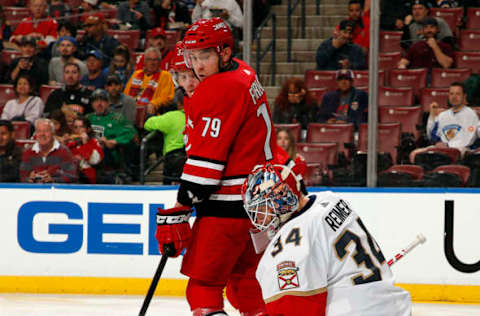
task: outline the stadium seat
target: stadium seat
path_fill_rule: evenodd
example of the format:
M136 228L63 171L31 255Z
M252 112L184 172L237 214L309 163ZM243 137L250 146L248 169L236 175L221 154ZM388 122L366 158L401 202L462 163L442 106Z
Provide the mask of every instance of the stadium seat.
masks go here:
M390 153L391 156L394 163L397 161L397 148L400 144L401 130L401 123L378 123L377 144L377 152L384 153ZM359 130L358 149L359 152L367 152L368 134L368 124L362 123L364 124L360 124Z
M306 165L308 166L307 167L305 175L304 180L306 186L317 186L322 184L322 173L321 164L319 163L310 163Z
M434 169L432 172L437 173L450 173L458 175L461 179L464 187L467 183L469 179L470 175L470 168L467 167L462 165L443 165Z
M309 123L307 130L306 143L312 143L335 142L339 145L340 150L343 151L346 157L349 157L349 150L345 146L346 143L353 144L354 142L354 125L351 123L338 124L316 123Z
M379 69L388 70L397 68L398 64L402 57L402 54L399 50L398 52L380 53L379 56L379 66L378 64Z
M8 50L5 50L1 51L1 63L8 66L11 64L14 59L21 56L21 52L19 51Z
M115 30L108 29L107 34L113 37L119 41L120 43L125 45L130 48L130 51L133 51L139 47L140 35L140 30Z
M420 153L415 156L415 164L422 166L425 170L430 171L434 169L439 166L449 164L455 164L459 159L461 155L459 150L454 148L449 148L431 147L425 152Z
M335 143L297 143L297 149L298 153L302 155L305 159L307 163L319 163L321 168L322 172L328 172L328 166L337 164L337 157L338 145Z
M146 107L144 106L137 106L136 109L136 126L141 129L143 129L144 124L146 117Z
M21 1L17 0L1 0L0 3L1 6L6 7L13 7L17 5Z
M369 74L368 70L358 70L354 71L354 81L353 83L355 87L364 86L368 86L369 84ZM383 70L379 70L378 75L378 85L380 86L384 86L385 84L385 71Z
M17 97L16 96L13 85L11 84L0 84L0 103L1 105L5 105L7 101L8 101Z
M415 180L421 180L424 174L424 171L422 167L417 165L393 165L393 166L386 170L385 173L406 173L411 175Z
M380 31L379 51L384 53L389 52L397 52L402 50L401 46L400 45L403 32L399 31Z
M431 87L436 88L448 87L454 82L462 82L466 80L471 74L471 70L466 68L451 69L433 68L431 76Z
M15 139L26 139L30 138L31 134L31 126L29 122L27 121L12 121L13 127L14 127L14 131Z
M12 27L12 31L23 19L30 16L30 11L28 7L19 7L13 6L11 7L5 7L3 8L5 15L6 20L7 20Z
M430 15L432 16L441 18L447 23L451 30L454 35L457 34L457 30L458 26L462 21L462 20L464 13L464 8L462 7L458 7L456 8L431 8L430 11Z
M316 88L326 88L330 91L337 90L336 75L336 71L328 71L310 70L305 71L305 85L307 89Z
M394 165L384 171L380 172L377 181L377 185L381 187L411 187L420 185L420 181L423 177L423 168L419 166L415 165Z
M480 52L467 52L461 51L455 53L455 59L456 67L459 68L466 68L471 69L472 73L479 73L480 71Z
M104 15L105 19L115 19L117 15L117 8L110 8L108 9L102 9L100 10L103 15Z
M469 7L467 11L467 19L466 28L469 29L480 29L480 8Z
M314 97L317 102L318 106L319 105L322 103L323 97L328 91L327 88L311 88L307 91Z
M48 98L48 97L53 90L59 89L61 88L60 86L42 85L39 90L39 96L42 100L45 105Z
M447 104L448 100L449 93L449 89L447 88L424 88L421 90L420 97L420 103L424 112L429 112L430 108L430 104L433 102L437 102L438 104L442 106Z
M36 141L31 139L15 139L16 146L17 146L25 150L26 149L31 148Z
M414 135L415 139L417 139L419 135L419 131L417 129L417 125L421 124L422 110L420 106L412 106L408 107L379 107L379 122L384 123L398 122L401 123L401 133L409 133Z
M281 128L286 128L290 129L295 137L297 142L300 142L301 138L301 125L299 124L274 124L275 129L277 130Z
M414 95L413 88L404 87L400 88L378 87L378 104L381 106L409 106L413 105L414 99Z
M462 51L479 51L480 49L480 30L478 29L463 29L465 30L461 30L460 34L459 43L459 49Z
M0 104L0 117L2 113L5 106L4 104Z
M419 95L419 89L426 87L427 69L425 68L420 69L393 69L389 71L388 82L389 80L389 86L396 88L401 87L414 87L415 94Z

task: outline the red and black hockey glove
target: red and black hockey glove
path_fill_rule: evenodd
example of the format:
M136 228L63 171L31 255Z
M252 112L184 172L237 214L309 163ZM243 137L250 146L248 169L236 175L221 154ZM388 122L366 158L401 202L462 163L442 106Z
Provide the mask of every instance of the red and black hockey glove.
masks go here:
M188 220L192 211L191 207L185 206L177 207L164 210L159 208L156 217L157 223L156 238L158 242L159 250L162 255L166 255L170 257L175 257L179 256L183 249L187 247L191 239L192 233Z

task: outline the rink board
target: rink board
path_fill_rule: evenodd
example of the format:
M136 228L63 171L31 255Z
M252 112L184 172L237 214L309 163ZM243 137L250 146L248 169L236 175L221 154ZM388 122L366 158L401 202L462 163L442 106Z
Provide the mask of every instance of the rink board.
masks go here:
M157 207L172 207L176 197L176 187L131 186L29 185L13 184L0 186L0 197L2 212L0 231L2 254L0 261L0 292L138 294L145 294L160 258L155 238L155 214ZM436 300L464 302L480 302L480 246L479 239L480 207L480 189L399 189L331 188L350 202L381 247L386 258L390 258L408 244L420 233L426 236L427 242L416 249L392 267L399 285L409 290L415 300ZM160 295L183 295L187 279L179 273L181 258L169 259L157 291ZM450 248L445 236L453 233L454 238ZM311 193L324 188L309 188Z

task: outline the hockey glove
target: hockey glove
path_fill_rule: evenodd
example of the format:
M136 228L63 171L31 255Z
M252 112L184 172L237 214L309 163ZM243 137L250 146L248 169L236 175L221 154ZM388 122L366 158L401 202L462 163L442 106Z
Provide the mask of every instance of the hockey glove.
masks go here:
M187 247L191 239L192 233L188 220L192 211L190 207L186 206L177 207L164 210L159 208L156 217L157 223L156 238L158 242L159 250L162 255L166 255L170 257L175 257L179 256L183 249Z

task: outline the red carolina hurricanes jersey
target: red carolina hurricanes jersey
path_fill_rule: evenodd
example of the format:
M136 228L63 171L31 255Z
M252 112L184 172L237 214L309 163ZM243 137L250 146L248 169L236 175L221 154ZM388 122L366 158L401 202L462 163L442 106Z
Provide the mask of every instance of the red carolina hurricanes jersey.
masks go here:
M215 185L219 188L209 197L209 201L230 201L241 202L241 187L246 177L251 171L255 165L262 164L274 158L276 149L275 132L266 95L253 69L242 61L234 59L235 66L233 70L219 73L204 79L198 86L189 101L187 108L189 124L194 128L187 128L189 144L188 155L181 178L182 180L202 185Z

